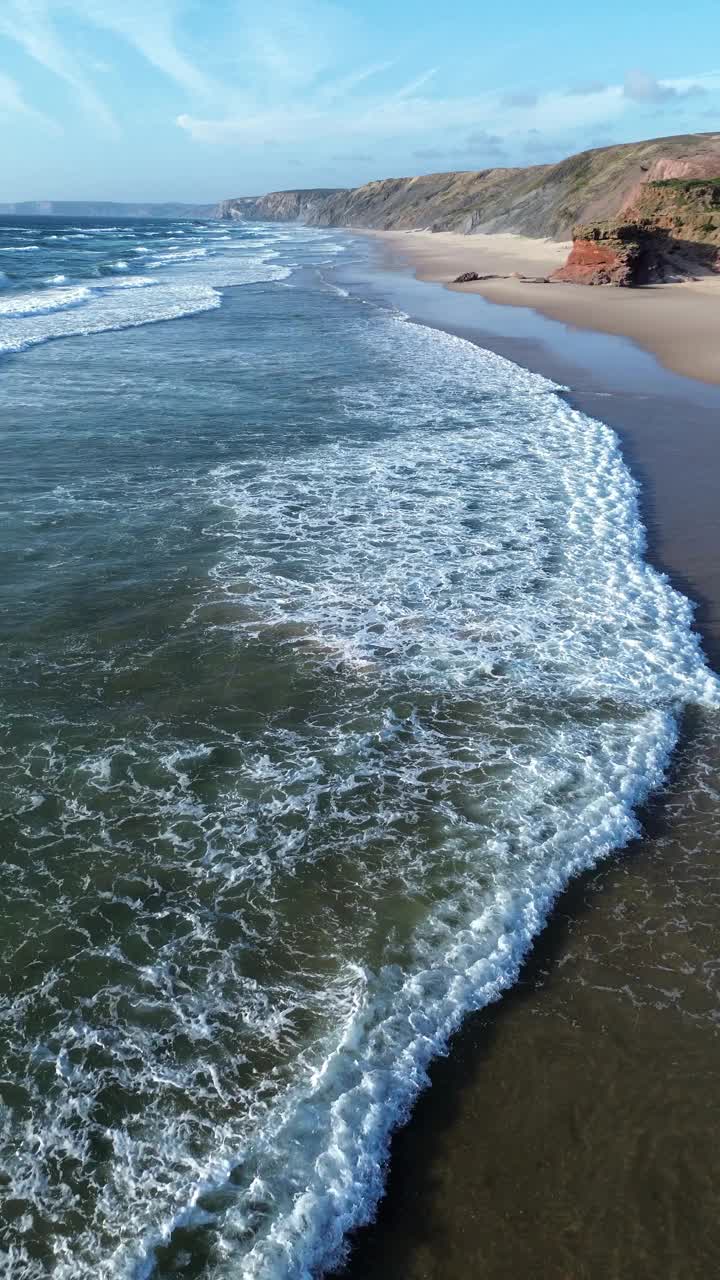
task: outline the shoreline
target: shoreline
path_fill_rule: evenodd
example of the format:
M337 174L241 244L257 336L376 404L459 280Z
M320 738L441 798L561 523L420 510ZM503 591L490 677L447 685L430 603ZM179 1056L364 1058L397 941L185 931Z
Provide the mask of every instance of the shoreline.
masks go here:
M643 836L572 882L558 900L516 983L498 1003L469 1017L429 1073L432 1086L419 1097L408 1124L394 1134L385 1195L373 1224L355 1233L342 1280L465 1280L469 1270L491 1280L537 1274L541 1256L543 1280L655 1280L659 1273L675 1280L704 1278L720 1245L717 1210L720 1158L708 1137L708 1108L720 1102L714 1066L716 1024L701 977L716 951L712 923L720 912L720 825L705 790L720 773L720 750L704 715L687 713L665 787L640 814ZM708 482L720 463L720 391L669 373L623 337L607 337L589 327L572 343L563 325L517 303L494 306L483 290L443 289L409 277L415 264L381 238L383 264L360 281L416 322L464 337L555 380L573 405L613 426L639 488L641 514L648 536L647 558L697 603L696 624L710 663L720 662L720 576L713 555L720 529L714 485Z
M672 372L631 339L590 328L576 329L525 306L491 301L478 292L445 288L442 281L421 281L405 254L396 254L383 239L379 247L373 235L369 242L376 250L370 267L356 271L340 264L337 273L345 284L401 311L409 320L456 336L494 352L553 381L572 406L610 426L618 435L626 464L637 483L640 513L647 537L647 557L695 605L695 623L710 664L720 671L720 562L713 551L720 542L720 508L715 477L720 466L720 386Z
M448 232L358 230L352 232L376 240L385 250L389 266L399 259L414 270L417 280L443 285L448 291L480 296L490 302L531 309L543 316L572 326L629 339L657 358L670 371L714 385L720 384L720 344L716 335L720 310L720 276L633 289L556 283L528 283L519 279L494 279L457 285L454 281L463 272L533 275L546 275L565 262L570 244L507 234L467 236Z

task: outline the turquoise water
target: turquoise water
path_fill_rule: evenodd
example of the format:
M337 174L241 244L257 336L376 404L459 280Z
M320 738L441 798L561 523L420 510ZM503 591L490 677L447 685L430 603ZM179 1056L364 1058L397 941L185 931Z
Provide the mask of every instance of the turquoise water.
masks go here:
M718 691L692 632L690 606L646 562L634 487L609 428L570 408L554 384L459 339L421 327L338 286L335 265L361 249L336 234L291 227L4 219L0 228L0 418L3 436L2 756L0 762L2 914L0 1094L7 1274L19 1280L180 1276L311 1277L338 1262L349 1230L370 1216L382 1190L387 1142L464 1013L493 999L514 980L520 960L566 880L635 833L634 808L661 782L684 706L717 706Z

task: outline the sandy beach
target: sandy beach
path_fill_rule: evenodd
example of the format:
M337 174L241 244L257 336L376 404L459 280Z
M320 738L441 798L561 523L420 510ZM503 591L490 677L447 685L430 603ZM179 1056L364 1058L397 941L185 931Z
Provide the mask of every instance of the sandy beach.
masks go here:
M513 234L471 235L417 231L363 232L377 238L414 268L418 279L445 284L462 293L476 293L495 303L532 308L548 317L579 327L629 338L653 354L671 371L711 383L720 383L720 276L635 290L562 284L528 283L516 278L490 280L460 285L450 284L460 274L468 272L545 276L564 263L570 248L569 243L533 239Z

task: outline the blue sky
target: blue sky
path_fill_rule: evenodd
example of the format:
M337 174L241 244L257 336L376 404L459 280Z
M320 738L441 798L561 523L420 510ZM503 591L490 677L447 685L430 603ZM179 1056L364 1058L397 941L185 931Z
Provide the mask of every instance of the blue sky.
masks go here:
M611 0L592 6L572 0L458 0L346 0L343 4L314 0L73 0L0 0L0 121L3 131L0 201L49 198L206 201L291 186L354 185L374 177L551 161L586 147L677 133L720 129L720 43L720 2L711 0Z

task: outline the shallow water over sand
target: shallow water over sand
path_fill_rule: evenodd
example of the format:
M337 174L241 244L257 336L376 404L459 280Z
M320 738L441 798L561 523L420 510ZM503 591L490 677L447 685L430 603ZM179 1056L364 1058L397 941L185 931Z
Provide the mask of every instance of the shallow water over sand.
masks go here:
M103 325L37 331L59 312L28 311L31 341L0 370L8 466L2 497L7 515L3 792L5 1129L12 1277L308 1276L339 1261L348 1231L370 1215L382 1190L388 1139L426 1079L426 1069L468 1012L485 1006L515 981L521 959L567 880L635 835L635 809L662 783L684 708L704 708L711 727L719 693L692 630L690 605L647 563L634 486L610 429L568 405L554 384L460 339L415 325L393 310L345 295L328 280L328 265L343 247L329 236L300 230L236 229L232 250L214 245L217 228L193 229L193 246L150 256L163 281L137 290L209 290L215 301L178 321L149 307L118 330L112 308Z
M720 770L714 720L688 715L666 789L643 815L643 839L576 881L561 899L516 985L499 1004L471 1018L431 1071L432 1089L423 1094L410 1124L393 1142L389 1192L375 1227L358 1237L347 1279L379 1280L398 1275L446 1280L476 1272L493 1280L540 1273L549 1280L615 1280L704 1277L713 1270L720 1245L717 1189L720 1179L715 1119L718 1106L718 1000L717 923L720 910L720 836L717 811ZM361 286L391 298L427 322L448 325L569 384L571 401L612 421L642 485L641 508L651 534L651 554L700 600L699 620L714 662L720 652L720 593L717 575L717 393L654 368L646 356L613 339L574 333L522 310L478 304L472 326L466 301L402 278L379 275Z

